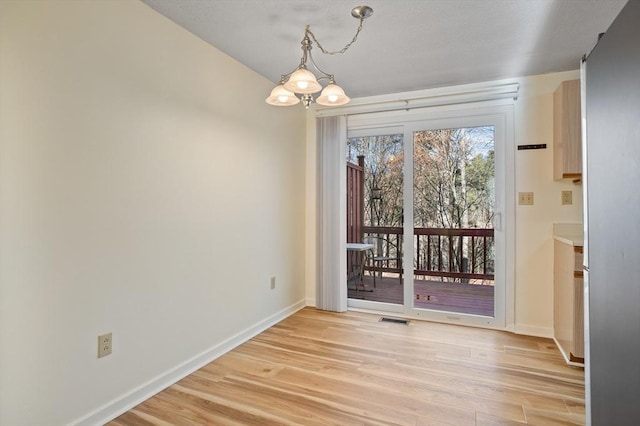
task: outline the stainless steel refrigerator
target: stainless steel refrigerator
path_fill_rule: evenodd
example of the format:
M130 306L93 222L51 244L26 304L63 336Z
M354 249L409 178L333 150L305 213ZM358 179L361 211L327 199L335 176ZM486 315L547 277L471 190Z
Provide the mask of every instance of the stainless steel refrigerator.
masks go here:
M585 243L584 257L585 323L585 359L586 425L640 425L640 0L630 0L588 56L582 66L583 98L583 172Z

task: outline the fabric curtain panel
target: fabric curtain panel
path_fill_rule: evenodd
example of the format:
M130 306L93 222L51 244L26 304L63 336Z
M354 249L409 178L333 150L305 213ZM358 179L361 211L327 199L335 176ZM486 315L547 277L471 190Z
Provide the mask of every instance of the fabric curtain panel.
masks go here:
M318 309L340 312L347 311L346 254L346 145L346 118L342 116L318 118L316 123L317 165L317 243L317 274L316 305Z

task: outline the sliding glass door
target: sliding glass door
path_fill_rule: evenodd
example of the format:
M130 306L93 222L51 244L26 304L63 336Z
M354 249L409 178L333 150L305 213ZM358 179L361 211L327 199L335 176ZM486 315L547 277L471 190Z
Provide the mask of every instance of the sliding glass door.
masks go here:
M491 124L477 127L461 127L414 131L412 136L413 142L413 265L413 303L415 308L494 317L494 279L495 251L493 222L495 207L495 128Z
M405 309L412 315L443 321L471 323L481 325L504 326L506 293L505 278L505 234L503 226L505 189L505 120L502 114L488 115L471 114L409 123L405 127L405 138L412 140L407 149L405 175L405 191L410 193L410 199L405 201L405 238L412 242L405 245L405 274L411 274L405 280Z
M506 305L506 271L507 267L505 213L507 111L499 109L473 110L438 113L411 113L400 120L396 117L359 117L350 128L347 146L347 162L360 168L362 176L361 224L351 221L348 216L355 217L353 211L346 213L353 229L359 229L350 238L365 245L361 282L349 289L349 306L361 308L397 312L405 315L443 321L502 327L505 323Z
M374 302L382 305L382 309L399 310L404 306L404 296L402 276L403 203L404 136L400 127L378 129L370 129L360 132L351 132L347 142L347 261L349 270L353 271L348 287L348 293L352 305L362 306L361 302ZM355 250L363 248L362 252L358 255ZM355 263L360 268L353 268ZM365 244L360 246L354 244Z

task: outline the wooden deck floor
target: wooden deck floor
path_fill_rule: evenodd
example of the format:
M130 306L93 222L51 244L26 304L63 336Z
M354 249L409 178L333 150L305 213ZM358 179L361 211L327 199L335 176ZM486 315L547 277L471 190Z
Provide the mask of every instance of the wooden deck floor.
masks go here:
M500 331L413 320L409 325L379 322L380 316L355 312L334 313L305 308L168 388L111 422L109 426L150 425L406 425L416 426L437 425L477 426L534 424L539 425L584 425L584 373L582 369L567 366L552 340L524 336Z
M481 285L421 280L414 280L414 306L420 308L488 316L494 316L494 287L490 285ZM365 275L364 283L366 291L351 289L347 292L350 298L398 304L403 304L403 287L398 277L377 277L375 289L373 283L373 277Z

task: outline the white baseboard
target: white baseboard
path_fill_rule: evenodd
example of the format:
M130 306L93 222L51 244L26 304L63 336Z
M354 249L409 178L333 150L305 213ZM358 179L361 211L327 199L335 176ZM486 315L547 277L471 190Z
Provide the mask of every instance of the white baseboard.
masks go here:
M537 337L550 338L554 338L554 332L553 328L549 327L543 327L528 325L518 324L511 326L507 327L507 330L512 332L518 334Z
M71 423L71 425L86 426L101 425L106 423L129 410L164 389L168 387L255 336L308 305L307 300L303 299L253 325L187 361L158 376L154 379L132 391L118 398L89 414Z
M311 307L316 307L316 301L315 297L307 297L306 300L306 306Z
M584 363L583 363L572 361L570 359L569 353L568 355L563 348L556 339L554 336L553 339L556 345L564 359L568 366L569 365L579 367L585 367Z

